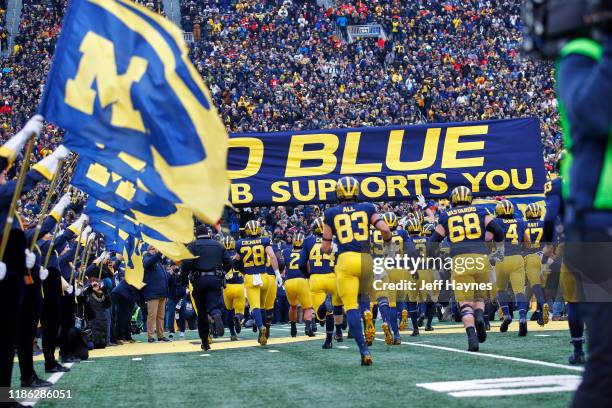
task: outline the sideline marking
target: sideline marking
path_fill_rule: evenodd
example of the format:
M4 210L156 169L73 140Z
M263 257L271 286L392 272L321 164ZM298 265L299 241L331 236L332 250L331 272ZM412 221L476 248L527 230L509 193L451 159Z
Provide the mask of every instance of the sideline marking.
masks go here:
M513 377L507 378L481 379L458 381L426 383L418 383L416 386L458 398L471 397L486 397L520 395L575 391L578 387L581 381L581 377L576 375L551 375L547 376Z
M277 353L281 351L274 349L269 349L271 350L266 350L270 353Z
M139 357L135 357L137 358L133 358L130 360L135 361L140 361L143 359Z
M477 357L485 357L497 359L524 363L564 369L581 372L584 371L584 367L579 367L547 362L538 360L527 359L502 355L477 352L470 352L466 350L462 350L448 347L431 345L422 343L413 343L402 341L402 344L418 347L428 348L453 352L464 354ZM377 341L384 341L384 339L376 338Z
M45 379L50 382L54 385L55 385L64 374L67 374L64 372L61 372L57 373L53 373L49 378ZM36 398L29 400L26 402L21 402L22 405L28 406L32 406L36 405L37 402L39 402L40 398ZM72 368L75 363L67 363L62 365L68 368ZM40 388L41 390L44 389L48 390L52 388L53 387L46 387L44 388Z

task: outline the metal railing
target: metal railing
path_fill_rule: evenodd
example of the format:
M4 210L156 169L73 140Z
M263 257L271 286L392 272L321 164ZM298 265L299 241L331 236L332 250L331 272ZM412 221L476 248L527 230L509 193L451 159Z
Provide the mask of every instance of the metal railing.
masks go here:
M356 38L365 38L372 37L377 38L382 37L385 41L387 38L386 34L383 28L380 24L369 24L367 25L351 25L347 26L347 31L348 39L349 43L353 42Z

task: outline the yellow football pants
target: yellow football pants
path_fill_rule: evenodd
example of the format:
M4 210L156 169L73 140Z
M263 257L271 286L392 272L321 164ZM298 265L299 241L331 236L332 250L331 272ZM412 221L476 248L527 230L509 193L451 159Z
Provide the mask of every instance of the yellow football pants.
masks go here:
M294 278L285 280L285 289L288 301L291 306L297 306L299 302L303 310L304 309L309 309L313 307L312 297L307 279L303 278Z
M266 274L261 276L264 283L262 291L262 303L263 309L274 309L274 305L277 293L277 288L274 275Z
M543 285L544 283L541 276L541 258L535 253L524 256L524 266L529 284L532 287L538 284Z
M561 266L560 273L560 284L564 301L567 302L578 302L578 295L575 277L571 270L567 267L564 261Z
M390 307L396 307L398 301L401 302L406 301L409 297L409 292L413 292L410 290L394 290L388 289L387 293ZM409 271L402 269L391 269L389 273L388 279L390 283L399 284L403 281L407 281L411 279Z
M418 284L419 292L418 290L420 302L426 302L428 295L432 302L437 302L440 290L439 289L425 290L419 290L423 287L424 283L430 284L434 282L434 270L423 270L419 272L419 279Z
M525 269L523 257L520 255L512 255L510 256L506 256L503 261L498 263L495 265L496 279L496 283L498 291L506 290L510 281L514 294L524 293L525 285Z
M337 275L337 288L338 294L341 299L346 311L351 310L358 309L358 295L360 292L360 284L363 276L368 281L368 275L372 276L373 266L371 255L354 252L344 252L338 256L335 270Z
M335 273L328 273L324 274L312 274L309 279L310 290L315 313L325 301L327 295L331 295L332 305L335 306L342 306L342 301L338 295L337 286L337 278Z
M244 276L246 292L247 292L247 299L249 303L250 309L261 309L262 299L265 299L265 295L263 290L263 286L253 286L253 275L246 274ZM262 274L262 280L264 277Z
M245 304L245 297L244 293L245 289L245 284L227 284L223 292L223 295L225 306L228 310L233 310L237 314L244 314Z
M489 282L489 272L490 264L487 256L483 254L461 254L453 257L453 269L451 273L451 280L454 285L464 285L485 284ZM464 286L461 288L456 287L454 291L457 302L465 302L480 301L485 299L487 295L487 290L478 289L471 286Z

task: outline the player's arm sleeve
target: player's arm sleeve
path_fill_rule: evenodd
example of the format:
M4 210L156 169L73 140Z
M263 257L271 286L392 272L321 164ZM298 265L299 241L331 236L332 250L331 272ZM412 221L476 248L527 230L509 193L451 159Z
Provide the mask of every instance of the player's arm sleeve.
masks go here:
M496 242L500 242L504 241L504 232L502 228L499 224L496 219L491 219L487 225L485 229L493 234L493 240Z
M593 57L573 53L563 58L559 65L559 78L558 82L559 94L571 125L580 130L579 134L580 138L597 139L605 143L609 138L612 121L612 104L608 101L612 93L612 34L606 34L603 41L603 50L601 58L598 62ZM572 138L579 136L573 134Z
M308 275L308 270L307 266L308 262L308 252L307 245L304 245L301 250L298 264L300 269L304 274Z

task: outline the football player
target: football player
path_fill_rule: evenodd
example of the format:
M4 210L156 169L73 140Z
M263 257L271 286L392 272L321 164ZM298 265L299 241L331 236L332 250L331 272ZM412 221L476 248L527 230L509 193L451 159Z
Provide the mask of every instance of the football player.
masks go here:
M339 342L343 341L342 327L343 321L343 313L342 302L338 294L336 280L336 275L334 271L334 260L333 255L322 253L321 246L323 241L322 237L324 226L323 217L318 217L313 221L312 228L313 233L305 239L300 255L299 264L301 270L308 275L314 310L319 321L325 321L326 337L322 349L332 349L332 338ZM331 304L325 300L327 296L331 297Z
M233 268L225 275L226 285L223 292L224 303L229 315L229 328L232 342L238 340L237 333L240 333L245 307L245 297L244 293L245 289L243 276L238 269ZM227 235L223 237L222 243L232 258L236 255L235 246L235 239L231 236Z
M505 255L503 261L495 263L496 282L498 299L503 315L503 320L500 326L500 332L506 332L512 320L508 305L509 300L508 289L509 283L512 287L519 312L519 336L527 336L527 322L526 318L528 303L524 292L525 284L525 267L520 244L526 249L530 249L530 238L524 222L514 217L514 205L508 200L503 200L496 203L495 214L500 225L504 232L505 240Z
M360 190L359 183L355 178L347 176L339 179L336 185L336 195L340 205L325 210L324 219L325 224L323 234L322 251L328 254L332 252L332 244L334 236L338 237L337 250L338 256L335 269L337 276L338 293L346 310L348 323L360 351L362 365L371 365L373 361L363 335L357 300L360 289L360 282L363 276L371 274L373 270L373 264L369 249L370 237L369 225L372 225L381 232L390 253L392 236L389 228L377 212L372 203L357 202Z
M411 320L417 324L413 329L413 336L419 334L418 327L422 326L426 317L427 321L425 327L425 331L433 331L432 322L435 311L435 305L438 299L439 291L435 285L430 285L437 289L425 290L419 290L426 284L432 284L435 279L434 269L420 269L418 272L418 292L417 299L425 306L423 312L417 317L417 310L414 311L414 318L411 313ZM425 258L426 254L426 250L429 238L423 234L423 227L417 224L417 219L410 219L406 227L420 256Z
M411 238L406 230L402 229L397 229L398 221L396 214L392 212L383 213L383 219L390 228L392 235L392 243L394 247L394 251L401 256L405 254L411 257L417 257L418 254ZM397 306L399 302L406 304L411 292L417 293L417 291L403 290L388 290L389 306L389 320L393 336L391 343L387 340L387 344L391 344L397 345L401 344L400 330L398 324ZM394 269L389 270L389 282L397 285L404 281L408 281L411 277L411 272L407 269ZM380 231L375 231L374 234L376 238L382 241L382 235ZM382 327L385 332L386 338L388 337L387 331L384 326ZM415 221L410 218L409 223Z
M543 274L548 274L552 265L560 263L560 285L564 301L567 302L567 315L573 353L569 356L568 361L571 365L585 364L586 360L583 348L585 323L579 307L576 280L573 274L563 261L564 239L563 228L561 222L565 209L562 197L562 178L553 175L545 185L546 203L546 213L544 219L544 246L541 266Z
M544 229L544 223L541 219L542 213L539 203L532 203L527 206L525 213L527 221L527 226L526 230L530 238L532 248L525 250L524 262L527 278L530 286L536 298L538 317L537 323L541 326L547 324L549 319L549 307L546 301L543 286L545 283L544 278L541 274L541 259L537 252L541 250L541 245Z
M299 265L300 255L304 239L304 234L298 231L293 238L293 248L286 248L281 252L285 261L285 289L288 301L290 305L289 316L291 327L291 337L296 337L297 333L297 305L300 304L304 314L305 330L305 334L310 337L315 336L314 332L313 307L311 294L306 274L300 269Z
M481 288L489 282L489 272L490 264L487 256L488 250L485 244L486 231L492 232L496 246L490 258L500 261L504 258L504 231L483 208L472 205L472 192L468 187L460 186L453 189L451 193L451 200L452 208L439 216L439 223L432 234L428 248L428 254L435 255L437 251L436 246L448 235L452 260L451 282L456 286L454 290L456 299L459 303L461 315L468 339L468 351L479 351L479 343L486 341L486 323L484 317L484 302L487 291Z
M264 279L266 275L266 263L268 258L274 272L275 280L274 288L283 284L283 280L278 269L278 260L272 248L269 237L260 237L260 223L256 220L251 220L246 223L245 230L246 238L241 239L236 242L236 254L234 258L236 267L244 271L244 281L252 317L259 331L258 337L258 341L262 346L267 344L266 328L264 322L261 310L267 295L264 289Z

